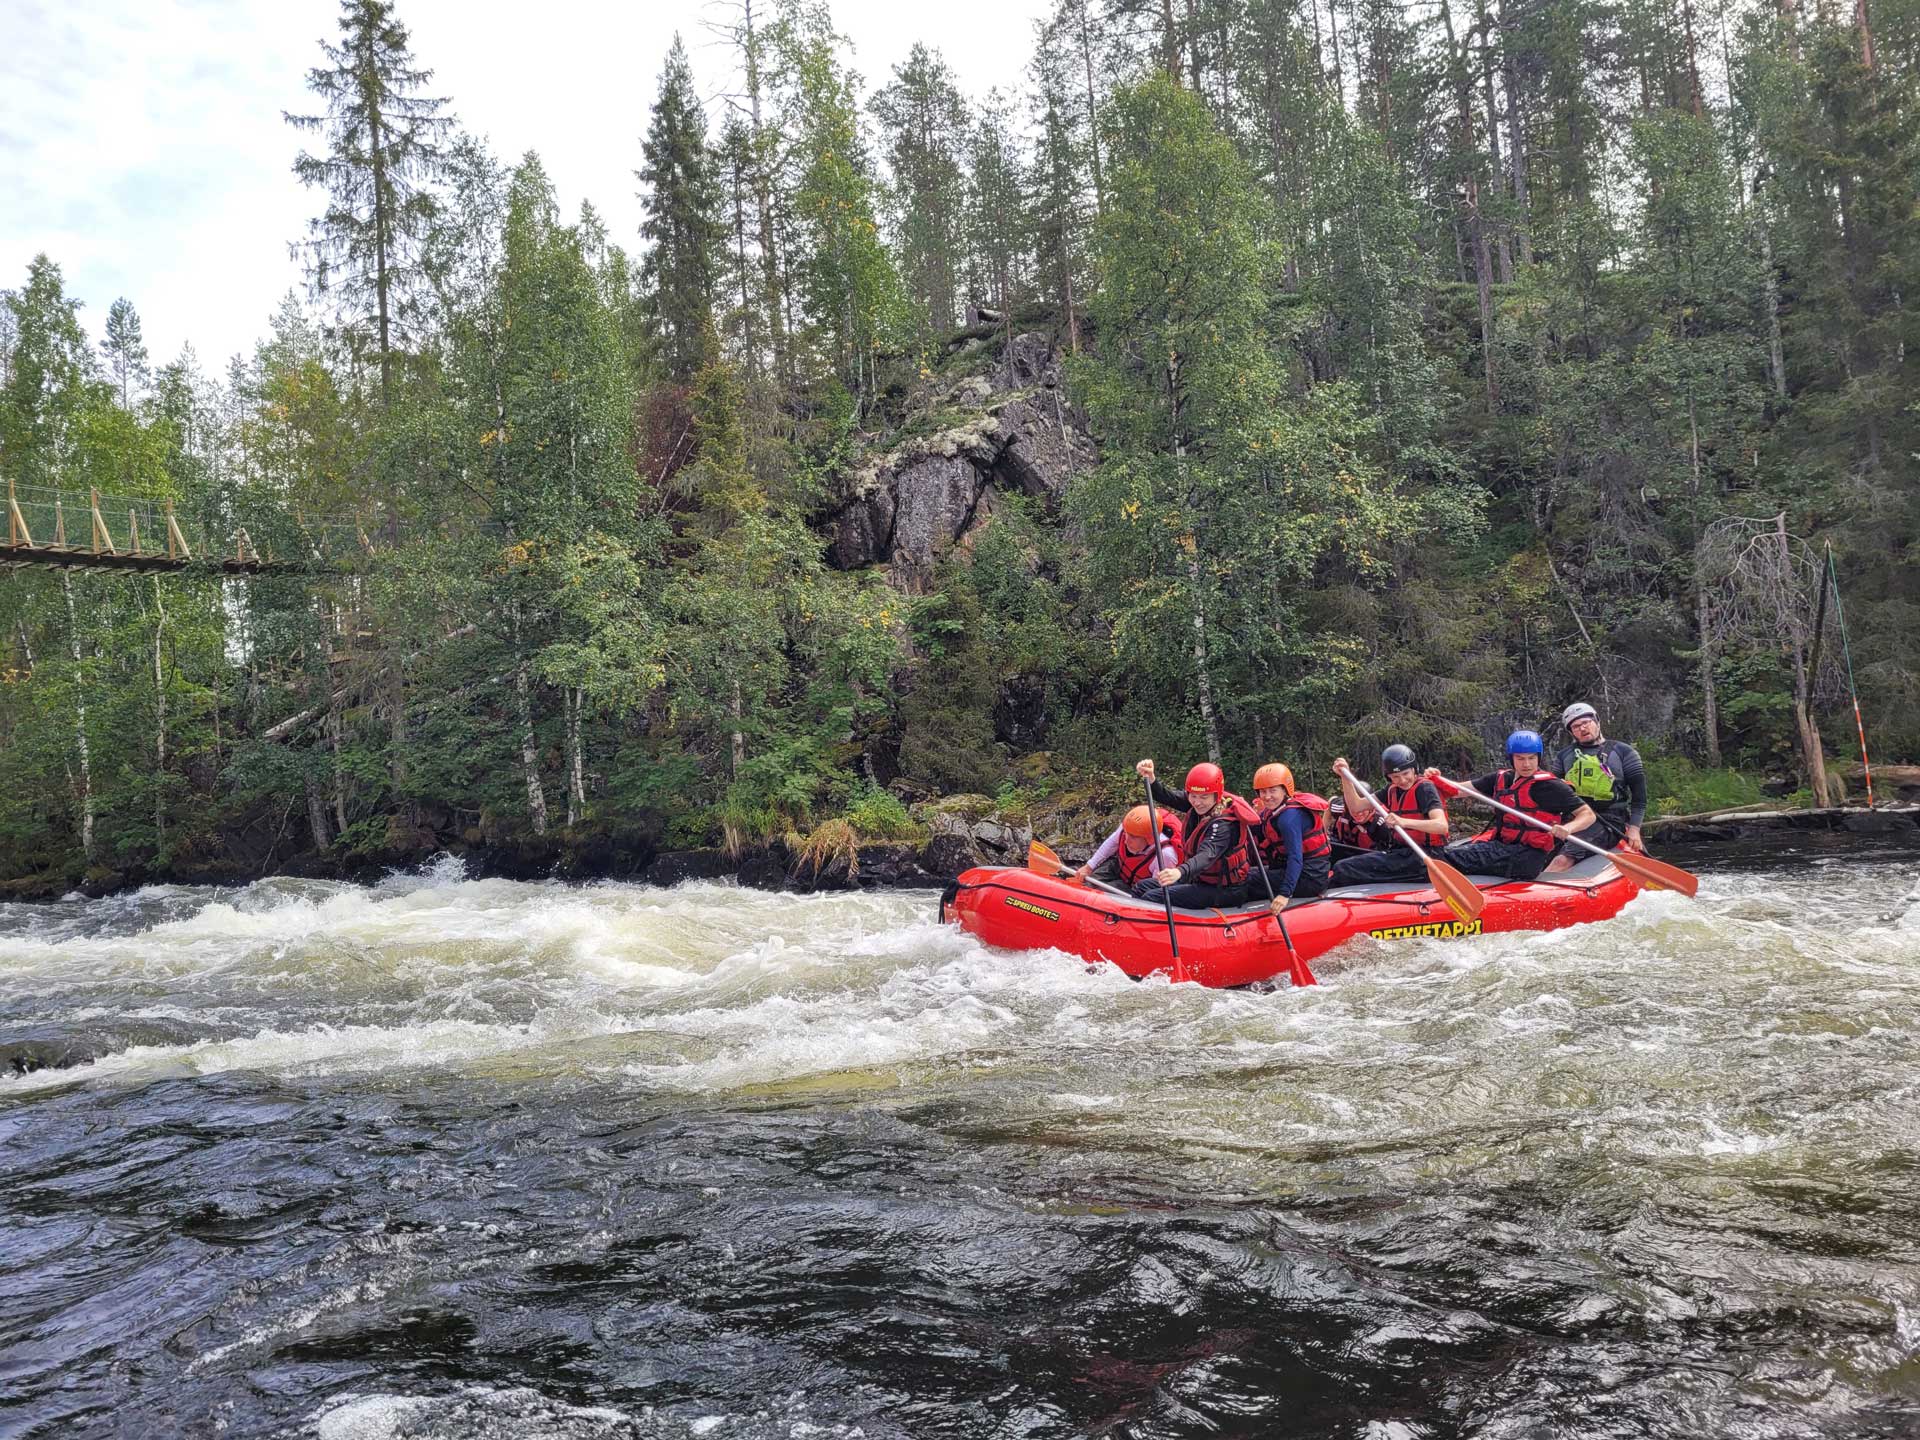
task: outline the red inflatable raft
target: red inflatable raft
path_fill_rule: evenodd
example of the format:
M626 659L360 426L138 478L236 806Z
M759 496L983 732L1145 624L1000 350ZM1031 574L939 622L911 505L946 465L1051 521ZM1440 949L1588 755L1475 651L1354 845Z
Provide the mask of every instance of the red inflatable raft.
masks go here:
M1593 856L1567 871L1526 882L1483 876L1469 877L1486 895L1485 911L1474 921L1460 921L1433 888L1400 883L1346 887L1287 907L1287 931L1301 958L1309 962L1358 935L1379 939L1458 938L1481 933L1548 930L1611 918L1640 890L1637 884L1603 857ZM1015 868L976 868L963 873L942 898L940 914L990 945L1008 949L1056 949L1093 961L1109 961L1136 979L1174 969L1164 907ZM1291 966L1277 923L1263 898L1229 910L1174 910L1181 964L1187 977L1208 986L1231 987L1263 982L1288 973Z

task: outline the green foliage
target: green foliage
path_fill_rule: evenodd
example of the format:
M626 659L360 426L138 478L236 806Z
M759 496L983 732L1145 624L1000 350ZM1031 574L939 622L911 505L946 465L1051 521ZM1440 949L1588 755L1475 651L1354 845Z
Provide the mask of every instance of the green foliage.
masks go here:
M772 34L772 44L781 71L792 166L797 176L790 201L798 242L789 247L798 293L811 326L811 336L843 386L863 405L874 387L877 353L897 346L907 335L912 315L893 261L881 239L875 217L878 188L859 126L854 80L838 59L838 40L824 11L796 3L788 7Z
M321 188L327 196L326 213L312 220L304 246L313 292L335 303L340 334L355 354L371 354L380 372L382 405L392 405L392 370L396 352L414 330L420 297L419 245L436 209L431 184L442 162L440 142L452 121L439 113L445 101L419 93L432 75L415 64L407 29L397 20L391 0L340 0L340 43L321 42L328 64L308 71L308 86L325 105L324 113L285 117L298 130L324 133L329 145L325 154L301 153L292 167L303 185Z
M1767 799L1758 781L1737 770L1702 768L1683 756L1652 754L1645 756L1650 816L1698 814L1760 803ZM1782 800L1783 805L1796 802Z
M923 341L954 326L961 269L967 193L961 153L968 121L966 104L943 57L918 43L895 69L893 82L873 96L870 108L881 126L885 156L891 175L886 208L900 258L900 276L914 308Z
M115 300L96 348L49 257L0 295L0 479L163 502L215 526L242 516L278 555L317 555L322 524L354 537L354 572L135 575L19 569L0 575L0 851L7 875L236 863L630 827L671 847L803 835L825 863L916 832L893 790L997 793L1003 810L1124 804L1131 759L1217 753L1236 775L1270 757L1323 780L1327 761L1404 740L1446 765L1481 764L1500 733L1587 696L1652 759L1656 805L1699 810L1755 798L1759 781L1799 772L1792 655L1766 634L1715 630L1714 526L1783 514L1793 534L1832 542L1873 749L1902 759L1920 747L1920 455L1917 11L1669 11L1612 5L1353 3L1335 45L1281 0L1110 7L1058 0L1040 28L1025 117L996 93L972 107L937 54L917 48L869 99L823 4L785 0L742 41L745 95L715 147L684 49L668 54L640 153L645 227L630 259L589 206L569 221L537 156L507 166L448 125L384 0L348 0L313 82L321 144L295 168L327 196L306 248L316 309L289 298L252 354L212 377L188 354L154 367L132 302ZM959 432L991 487L931 576L831 569L828 540L927 498L879 492L871 458ZM1827 664L1813 685L1819 718L1845 737L1847 714ZM1033 341L1045 332L1067 356L1061 389ZM953 332L964 300L1003 317Z
M863 843L909 841L924 838L925 830L911 818L903 802L889 791L868 786L852 800L842 817Z

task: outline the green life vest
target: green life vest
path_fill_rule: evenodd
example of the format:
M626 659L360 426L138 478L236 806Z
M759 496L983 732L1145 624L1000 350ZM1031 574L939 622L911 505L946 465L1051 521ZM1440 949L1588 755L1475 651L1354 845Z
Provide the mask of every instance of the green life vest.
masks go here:
M1562 778L1583 800L1605 804L1613 802L1616 797L1616 780L1599 753L1582 748L1576 748L1576 757Z

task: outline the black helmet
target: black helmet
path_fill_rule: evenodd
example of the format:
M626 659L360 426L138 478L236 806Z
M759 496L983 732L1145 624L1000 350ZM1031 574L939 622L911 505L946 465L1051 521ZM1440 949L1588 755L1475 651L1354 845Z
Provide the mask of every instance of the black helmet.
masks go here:
M1395 770L1407 768L1417 768L1417 757L1412 748L1404 744L1395 744L1388 747L1382 752L1381 761L1384 770L1390 774Z

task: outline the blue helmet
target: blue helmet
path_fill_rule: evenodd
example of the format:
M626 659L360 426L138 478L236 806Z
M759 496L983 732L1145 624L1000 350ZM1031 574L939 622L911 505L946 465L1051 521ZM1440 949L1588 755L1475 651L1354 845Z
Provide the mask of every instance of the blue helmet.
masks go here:
M1513 732L1508 738L1506 744L1506 753L1510 756L1521 754L1543 755L1544 747L1541 736L1533 730L1521 729Z

